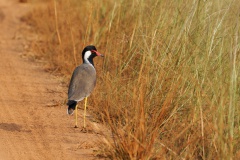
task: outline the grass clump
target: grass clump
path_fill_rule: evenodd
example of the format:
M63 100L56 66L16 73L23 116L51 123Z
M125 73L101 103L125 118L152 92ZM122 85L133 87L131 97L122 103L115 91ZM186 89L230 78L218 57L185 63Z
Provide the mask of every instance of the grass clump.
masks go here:
M112 135L109 139L110 145L103 149L106 155L112 159L238 159L240 155L240 131L239 126L240 120L239 98L240 94L239 71L240 62L239 51L239 26L240 4L230 0L224 1L189 1L159 1L128 0L114 1L107 0L101 1L53 0L47 4L46 8L39 8L29 15L29 23L33 25L41 36L41 42L35 44L35 48L39 54L50 62L50 69L59 71L69 79L73 69L80 63L80 54L83 47L89 44L94 44L105 56L104 61L95 60L98 76L97 87L89 100L91 104L90 110L98 119L103 121L110 128Z

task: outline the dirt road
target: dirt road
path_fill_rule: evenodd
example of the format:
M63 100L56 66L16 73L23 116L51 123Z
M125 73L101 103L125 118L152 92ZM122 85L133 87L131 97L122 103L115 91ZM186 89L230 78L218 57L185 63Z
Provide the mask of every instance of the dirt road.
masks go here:
M59 79L43 71L41 64L37 64L19 56L25 52L24 46L27 42L25 40L26 35L21 34L21 30L25 24L20 21L20 17L26 13L30 9L30 4L22 4L17 2L17 0L0 0L0 105L1 109L0 116L0 160L48 160L59 159L63 160L74 159L98 159L93 155L93 151L97 148L97 141L102 137L98 134L94 133L81 133L81 128L77 129L73 129L74 123L74 117L66 116L66 106L63 104L66 97L66 87L61 86ZM81 115L79 119L79 124L81 124ZM94 123L86 121L89 123Z

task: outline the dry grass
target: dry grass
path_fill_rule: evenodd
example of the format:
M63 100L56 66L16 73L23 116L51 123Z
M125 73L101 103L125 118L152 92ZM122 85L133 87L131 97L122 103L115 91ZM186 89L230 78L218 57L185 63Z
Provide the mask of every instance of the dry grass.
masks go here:
M93 115L108 126L112 132L112 137L107 137L111 143L103 149L102 154L112 159L240 159L240 111L239 107L240 85L239 71L240 67L239 46L239 26L240 4L233 0L219 1L210 0L206 1L191 0L184 1L136 0L130 1L126 0L116 1L107 0L101 1L51 0L45 8L38 8L27 17L30 24L34 26L40 37L39 42L35 44L35 49L39 55L49 61L49 69L61 72L66 78L67 83L73 70L80 63L80 54L84 46L91 44L96 45L99 51L106 55L104 60L95 59L98 76L97 86L90 99L90 109Z

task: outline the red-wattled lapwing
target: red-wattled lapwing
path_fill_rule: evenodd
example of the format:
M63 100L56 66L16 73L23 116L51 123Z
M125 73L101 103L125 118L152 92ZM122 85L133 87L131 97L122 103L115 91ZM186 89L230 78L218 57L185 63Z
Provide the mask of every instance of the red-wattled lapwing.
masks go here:
M84 130L86 127L85 119L86 113L87 97L90 95L94 88L96 83L96 71L94 67L93 58L97 56L102 56L103 58L103 55L99 53L95 47L96 46L90 45L86 47L85 47L83 51L82 52L82 56L83 64L75 68L74 72L73 72L69 86L68 95L68 101L67 106L68 104L68 109L67 114L72 115L75 109L75 117L75 128L77 128L77 103L85 98L84 115Z

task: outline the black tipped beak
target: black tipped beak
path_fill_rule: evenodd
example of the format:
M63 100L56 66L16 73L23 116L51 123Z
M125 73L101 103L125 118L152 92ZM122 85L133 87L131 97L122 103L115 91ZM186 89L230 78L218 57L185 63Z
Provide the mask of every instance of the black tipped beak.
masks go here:
M104 57L104 55L100 53L95 50L90 50L95 53L96 53L97 57L98 56Z

